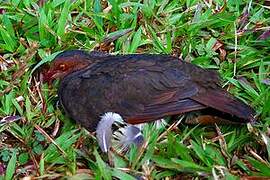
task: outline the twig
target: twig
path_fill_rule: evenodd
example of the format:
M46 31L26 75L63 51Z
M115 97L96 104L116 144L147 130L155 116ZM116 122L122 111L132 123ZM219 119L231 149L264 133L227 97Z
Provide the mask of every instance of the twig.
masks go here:
M54 144L60 151L66 158L67 156L67 155L65 151L49 136L51 135L49 135L39 126L35 124L34 127L43 135L47 138L47 140Z

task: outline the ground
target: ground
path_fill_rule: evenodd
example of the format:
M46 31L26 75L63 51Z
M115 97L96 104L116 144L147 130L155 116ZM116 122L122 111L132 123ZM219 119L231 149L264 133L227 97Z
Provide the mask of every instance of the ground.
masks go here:
M218 179L233 179L270 176L270 131L269 127L270 119L270 37L270 1L234 0L157 0L133 1L111 0L107 1L93 0L56 0L52 1L40 0L0 0L0 120L0 179L7 179L27 177L49 178L53 179L66 178L89 179L94 177L98 179L133 179L137 178L154 179L179 179L211 178ZM194 126L187 125L181 122L182 116L172 119L167 117L168 125L157 130L155 125L150 124L145 127L143 132L146 139L144 146L140 149L133 147L125 155L113 151L108 155L101 152L94 136L68 118L57 102L57 82L52 86L41 82L39 77L44 65L51 61L55 54L68 49L98 50L115 54L146 53L170 54L205 68L219 70L224 88L243 101L251 105L256 111L257 120L255 124L240 125Z

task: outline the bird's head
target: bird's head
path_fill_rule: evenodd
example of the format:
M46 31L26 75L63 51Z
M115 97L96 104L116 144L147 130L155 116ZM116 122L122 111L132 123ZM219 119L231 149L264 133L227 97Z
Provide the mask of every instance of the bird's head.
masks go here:
M56 57L51 64L44 74L44 81L49 83L56 79L61 79L68 74L85 68L89 65L93 63L95 59L90 57L88 53L78 50L72 50L70 51L66 51L61 53L57 56Z

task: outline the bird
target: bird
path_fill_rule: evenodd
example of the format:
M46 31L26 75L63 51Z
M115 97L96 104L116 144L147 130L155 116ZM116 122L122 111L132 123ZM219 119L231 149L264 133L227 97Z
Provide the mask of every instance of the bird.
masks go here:
M169 55L153 54L137 54L115 55L93 52L88 52L81 50L70 50L60 53L52 62L49 68L44 75L44 80L49 83L55 79L60 79L60 85L58 89L58 95L62 106L65 112L73 119L91 132L101 129L100 127L110 127L115 121L126 122L131 125L151 122L169 116L209 109L216 112L219 115L225 114L232 123L237 123L242 124L255 122L255 112L253 108L236 98L221 87L218 73L213 70L205 69L177 58ZM106 134L98 133L99 139L106 138Z

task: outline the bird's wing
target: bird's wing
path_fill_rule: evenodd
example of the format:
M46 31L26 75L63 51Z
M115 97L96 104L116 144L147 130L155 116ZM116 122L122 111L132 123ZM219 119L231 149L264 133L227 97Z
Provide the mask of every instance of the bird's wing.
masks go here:
M127 56L114 60L109 60L105 63L100 63L83 72L80 77L82 78L84 83L82 83L83 89L91 89L95 88L94 92L89 90L88 98L95 102L95 106L106 112L111 111L116 112L123 116L127 122L134 124L156 120L168 115L180 114L182 113L205 108L204 105L189 98L198 93L198 87L192 81L188 74L186 74L178 67L180 62L175 59L165 59L172 57L165 56L161 58L158 56L149 56L145 57L141 56L135 58ZM100 104L100 100L105 103Z

